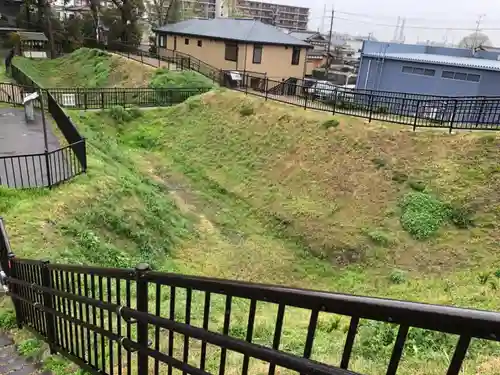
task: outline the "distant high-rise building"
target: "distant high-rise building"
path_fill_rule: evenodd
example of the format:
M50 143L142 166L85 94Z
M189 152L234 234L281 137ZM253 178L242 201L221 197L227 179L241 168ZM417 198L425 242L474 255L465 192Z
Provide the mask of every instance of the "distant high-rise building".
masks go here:
M228 4L227 4L229 16L242 16L256 19L266 23L291 30L307 30L309 14L309 8L286 5L276 4L264 2L248 0L228 0Z

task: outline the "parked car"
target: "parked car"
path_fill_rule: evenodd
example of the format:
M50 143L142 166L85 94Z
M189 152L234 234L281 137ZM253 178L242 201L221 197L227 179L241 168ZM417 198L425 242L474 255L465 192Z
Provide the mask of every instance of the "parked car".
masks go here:
M314 85L307 89L307 94L312 98L318 100L330 101L343 102L354 102L354 96L353 89L349 87L345 86L338 86L330 82L326 81L317 81Z
M308 96L314 99L325 100L333 100L336 94L337 86L330 82L326 81L316 81L313 85L306 89Z

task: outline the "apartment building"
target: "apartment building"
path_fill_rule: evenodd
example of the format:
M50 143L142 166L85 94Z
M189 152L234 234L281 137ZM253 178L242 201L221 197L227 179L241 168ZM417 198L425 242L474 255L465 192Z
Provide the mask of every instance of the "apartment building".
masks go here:
M286 5L276 4L264 2L248 0L227 0L230 14L235 13L240 16L250 17L259 20L264 23L270 24L291 30L307 30L309 14L309 8Z

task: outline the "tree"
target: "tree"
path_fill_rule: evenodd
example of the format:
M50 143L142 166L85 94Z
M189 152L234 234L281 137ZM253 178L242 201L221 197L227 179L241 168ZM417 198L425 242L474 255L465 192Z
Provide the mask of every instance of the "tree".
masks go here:
M166 24L178 22L182 19L181 4L179 0L151 0L146 3L146 8L148 16L148 21L152 27L160 27Z
M143 0L112 0L120 17L121 25L121 33L120 38L122 42L129 43L140 43L140 28L137 21L144 15L145 8Z
M460 42L458 46L461 48L475 49L481 47L485 47L492 46L492 44L488 36L485 34L478 32L474 32L469 35L464 37Z

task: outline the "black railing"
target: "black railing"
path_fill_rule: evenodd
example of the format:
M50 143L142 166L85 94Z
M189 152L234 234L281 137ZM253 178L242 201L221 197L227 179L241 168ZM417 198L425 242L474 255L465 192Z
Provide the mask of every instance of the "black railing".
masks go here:
M12 188L22 188L53 187L78 175L85 172L87 168L86 149L86 141L79 133L72 121L61 108L50 93L43 90L39 90L43 98L44 102L48 103L48 110L67 142L67 146L42 152L26 154L16 154L0 155L0 185ZM37 88L8 83L9 84L0 84L0 102L4 102L10 105L23 105L23 93L33 91ZM2 95L2 91L5 87L10 95ZM37 100L35 106L40 109L40 104Z
M115 42L109 45L87 42L89 46L115 52L135 60L154 66L161 66L164 62L174 69L188 69L197 71L224 86L268 99L298 106L305 108L366 118L370 121L377 120L407 125L417 128L447 128L450 132L454 129L481 130L500 130L500 97L451 97L344 88L314 90L302 79L290 78L284 81L271 80L261 74L254 74L250 72L239 72L243 79L237 84L230 84L224 71L216 68L190 55L162 48L160 53L150 53L136 47Z
M189 374L225 374L231 357L232 373L257 373L250 365L254 358L261 361L260 374L263 361L267 366L270 375L282 368L303 374L356 374L349 370L354 343L361 319L390 323L400 327L388 363L386 374L396 374L410 328L417 328L458 335L458 341L448 365L447 375L459 374L472 338L500 341L500 313L426 304L315 291L200 277L194 277L151 271L147 265L141 264L134 269L119 269L53 264L42 261L15 258L10 250L4 226L0 218L0 262L7 275L8 293L13 299L18 325L28 327L46 340L52 351L61 353L88 371L95 374L133 373L138 375L172 373L173 368ZM320 314L333 314L351 317L340 362L336 367L309 359L313 352ZM303 350L301 355L294 355L281 348L284 317L296 307L309 314L308 329L299 340ZM277 308L273 330L268 332L273 344L261 345L262 337L255 337L256 323L267 316L261 316L267 307ZM231 330L231 322L236 315L240 326L244 315L244 329ZM213 314L220 314L224 317L217 319ZM220 326L214 327L216 321L220 321Z

